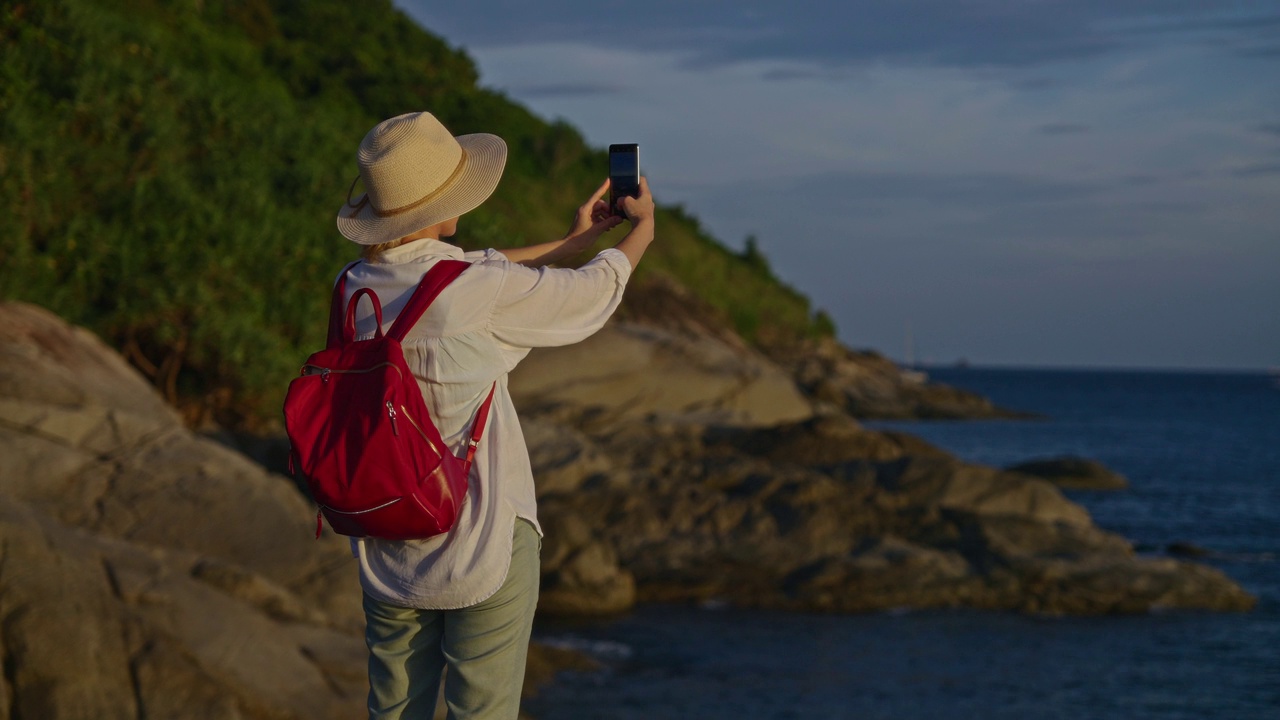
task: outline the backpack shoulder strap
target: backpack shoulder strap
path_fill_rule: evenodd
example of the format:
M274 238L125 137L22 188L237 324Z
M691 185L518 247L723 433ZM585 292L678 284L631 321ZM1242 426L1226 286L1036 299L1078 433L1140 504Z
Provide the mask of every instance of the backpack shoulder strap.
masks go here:
M339 347L343 344L343 325L346 309L343 303L347 274L353 267L362 261L358 260L348 264L341 272L336 280L332 296L330 313L328 334L326 348L331 349Z
M466 455L464 461L464 472L468 472L473 462L480 441L485 429L496 388L496 380L478 411L473 423L471 438L468 443Z
M387 336L401 343L409 331L418 321L439 294L463 272L471 266L469 262L454 260L440 260L423 277L407 304L398 315L387 334Z

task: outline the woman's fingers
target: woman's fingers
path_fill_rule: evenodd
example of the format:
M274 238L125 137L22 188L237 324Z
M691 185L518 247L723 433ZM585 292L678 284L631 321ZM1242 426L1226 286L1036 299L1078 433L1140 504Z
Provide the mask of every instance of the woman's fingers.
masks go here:
M588 204L593 206L596 202L601 200L606 192L608 191L610 184L609 178L606 178L603 183L592 196Z
M587 201L578 208L574 224L570 231L570 235L577 235L588 232L601 233L609 230L621 223L623 219L612 212L608 203L603 199L610 187L610 181L606 178Z
M639 191L636 197L624 196L618 199L619 209L626 215L627 219L634 221L641 217L651 217L654 212L654 205L646 178L642 176L639 179Z
M594 212L596 205L604 201L601 199L608 190L610 183L608 177L604 182L593 194L587 202L580 206L580 211Z

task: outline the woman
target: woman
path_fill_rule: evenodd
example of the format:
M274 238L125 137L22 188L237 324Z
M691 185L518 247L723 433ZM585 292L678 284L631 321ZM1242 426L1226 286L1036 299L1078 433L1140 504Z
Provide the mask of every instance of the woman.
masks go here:
M576 343L598 330L618 306L629 275L654 237L654 205L643 177L639 197L619 199L620 218L603 202L607 181L578 210L569 233L560 240L517 249L467 252L444 241L456 232L460 216L480 205L495 189L505 164L506 146L500 138L485 133L454 137L428 112L401 115L378 124L363 139L357 157L366 194L345 204L336 221L343 236L365 247L364 261L349 269L344 301L361 288L370 287L382 301L384 330L388 329L426 271L441 259L462 259L473 265L446 288L404 340L403 348L442 436L456 450L467 441L477 409L496 382L490 418L476 454L467 495L455 527L444 535L414 541L352 539L363 591L369 661L369 718L431 718L443 670L447 666L445 693L450 718L516 718L529 638L538 592L541 531L536 514L534 485L527 451L507 386L508 374L531 348ZM619 243L577 269L549 269L542 266L582 252L625 219L632 227ZM358 340L375 335L372 313L357 317Z

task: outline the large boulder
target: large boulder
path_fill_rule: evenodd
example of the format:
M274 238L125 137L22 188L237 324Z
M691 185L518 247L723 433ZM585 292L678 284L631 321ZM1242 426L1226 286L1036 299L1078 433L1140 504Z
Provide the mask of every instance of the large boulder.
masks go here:
M543 524L546 535L542 555L543 586L539 599L539 611L544 614L561 615L600 615L620 612L629 609L636 600L635 580L631 573L621 568L614 548L598 536L586 520L571 510L561 512L554 510L543 514L548 520Z
M316 510L289 479L272 473L218 442L192 432L139 374L96 337L35 306L0 302L0 664L0 719L181 718L188 720L268 720L344 718L364 716L367 685L360 589L347 540L329 533L315 540ZM561 562L564 577L576 587L606 592L609 568L624 583L631 577L610 560L611 549L587 539ZM559 667L581 665L582 659L564 651L534 648L535 682L544 682ZM538 444L568 468L577 464L572 435L562 450ZM632 603L632 594L611 601L615 607Z
M158 717L211 718L262 717L341 718L360 711L365 683L361 670L364 650L358 634L344 628L287 589L240 568L235 569L269 592L247 593L207 579L199 556L123 542L63 526L21 503L11 501L0 509L0 540L6 548L4 573L0 578L0 616L4 617L2 642L8 666L17 668L11 689L19 717L61 718Z
M242 455L187 430L145 381L94 337L33 306L0 303L0 351L7 360L3 373L29 378L34 386L74 387L71 382L78 376L89 386L45 400L16 385L0 394L0 494L20 501L70 527L143 546L179 550L243 566L288 587L313 589L311 600L351 627L361 622L358 592L333 593L328 580L339 580L350 588L352 567L346 541L330 535L314 540L315 510L288 479L268 473ZM62 360L74 357L70 369Z
M288 479L269 474L240 455L183 428L177 416L136 372L93 336L32 305L0 304L0 548L0 639L6 668L16 668L5 692L18 717L63 718L160 717L209 718L342 718L361 713L365 694L359 592L346 542L331 535L314 540L314 511Z
M753 350L707 335L694 335L635 323L614 322L583 342L569 346L534 350L511 375L511 388L518 407L533 409L550 404L592 408L611 418L638 419L654 417L691 421L756 426L803 419L813 414L810 404L786 372Z

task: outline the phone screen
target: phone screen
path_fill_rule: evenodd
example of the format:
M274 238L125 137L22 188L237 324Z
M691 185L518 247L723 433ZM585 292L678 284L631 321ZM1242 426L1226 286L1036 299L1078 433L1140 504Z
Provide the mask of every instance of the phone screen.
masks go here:
M616 199L623 196L638 196L639 189L638 144L610 144L609 153L610 199L610 207L616 212Z

